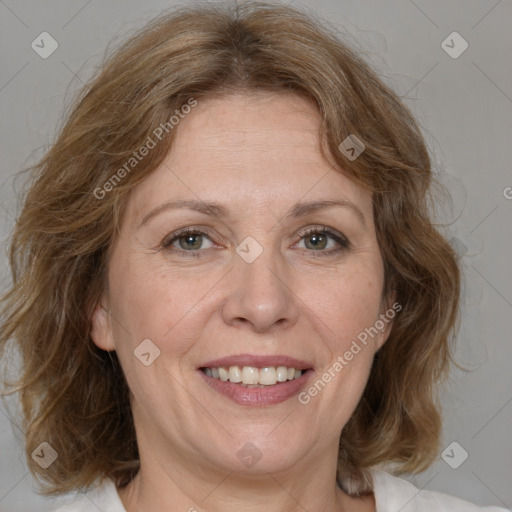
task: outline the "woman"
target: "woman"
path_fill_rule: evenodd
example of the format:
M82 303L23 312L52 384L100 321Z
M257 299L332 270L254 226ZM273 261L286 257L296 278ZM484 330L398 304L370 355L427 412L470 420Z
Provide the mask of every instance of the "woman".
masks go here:
M2 345L14 338L22 354L23 372L18 385L25 414L26 448L31 467L51 495L88 487L88 493L60 511L204 510L449 511L495 510L439 493L422 491L385 471L416 472L426 469L438 455L441 424L434 386L447 372L458 308L459 272L453 250L432 226L427 205L431 173L426 147L410 113L368 67L331 33L291 7L247 2L235 10L215 6L186 8L158 18L111 56L80 96L55 144L37 168L12 240L13 287L4 298Z

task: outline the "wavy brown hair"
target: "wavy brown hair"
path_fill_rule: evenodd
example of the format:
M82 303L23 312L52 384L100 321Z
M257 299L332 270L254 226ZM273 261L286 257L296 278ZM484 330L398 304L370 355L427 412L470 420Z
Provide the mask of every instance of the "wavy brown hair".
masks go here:
M105 184L174 113L190 100L243 91L292 92L312 101L322 118L321 135L326 144L324 153L342 172L372 192L377 235L385 266L385 294L394 294L403 309L395 318L390 337L376 356L363 397L341 435L337 476L344 490L355 495L371 491L370 466L393 464L398 473L424 471L438 454L441 423L436 388L452 361L451 341L458 320L459 270L454 252L431 222L430 191L433 179L428 151L416 122L398 97L342 39L336 30L312 14L286 6L261 2L247 2L233 7L217 4L184 7L161 14L108 56L75 101L57 138L41 161L31 169L32 178L12 235L9 257L13 283L2 299L0 350L5 355L19 353L22 368L17 381L4 379L7 391L20 393L27 456L32 472L44 484L43 494L54 494L90 486L98 477L109 476L123 487L138 472L138 453L127 385L115 353L101 350L90 340L91 314L105 290L110 249L116 237L129 192L156 169L171 149L175 131L170 130L154 148L106 192ZM58 452L58 459L47 469L41 469L29 456L44 440ZM353 162L345 157L338 146L351 133L365 144L365 151Z

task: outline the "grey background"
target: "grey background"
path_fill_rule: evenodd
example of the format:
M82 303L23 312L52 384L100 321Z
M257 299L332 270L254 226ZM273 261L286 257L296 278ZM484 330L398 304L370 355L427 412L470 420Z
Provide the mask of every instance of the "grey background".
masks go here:
M426 472L408 479L420 487L450 493L477 503L512 507L512 448L509 435L512 427L511 328L512 304L511 245L512 179L510 164L512 160L512 73L509 60L512 47L512 3L508 0L393 1L365 0L306 0L291 3L307 7L343 30L397 91L419 119L432 152L436 171L453 195L453 205L443 208L440 219L451 224L443 229L459 251L465 271L465 303L456 356L459 363L473 371L465 372L455 369L442 397L445 411L444 447L455 441L470 455L460 467L453 469L441 458ZM0 181L0 232L4 249L17 212L13 173L37 159L56 133L62 111L72 94L86 81L108 45L175 3L170 1L72 0L65 1L0 0L1 73L0 80L1 135L2 153ZM51 510L59 501L37 496L21 449L22 433L2 407L0 413L0 512ZM58 49L47 59L40 58L31 47L32 41L45 30L59 43ZM470 47L457 59L451 58L440 45L453 30L461 34ZM0 257L2 288L9 281L5 249ZM456 445L449 460L458 461L463 451Z

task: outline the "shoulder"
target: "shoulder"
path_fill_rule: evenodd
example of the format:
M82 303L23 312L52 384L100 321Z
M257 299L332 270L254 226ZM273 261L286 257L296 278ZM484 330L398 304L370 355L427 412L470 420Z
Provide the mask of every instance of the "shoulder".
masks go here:
M430 512L434 511L439 512L508 512L505 508L491 506L487 507L480 507L470 502L444 493L419 489L409 482L401 478L392 475L384 471L376 469L372 469L372 474L374 482L374 493L377 511L382 512Z
M109 479L105 479L96 483L91 489L84 493L79 493L75 499L55 510L54 512L98 512L99 509L103 512L126 512L118 495L117 490L113 481Z

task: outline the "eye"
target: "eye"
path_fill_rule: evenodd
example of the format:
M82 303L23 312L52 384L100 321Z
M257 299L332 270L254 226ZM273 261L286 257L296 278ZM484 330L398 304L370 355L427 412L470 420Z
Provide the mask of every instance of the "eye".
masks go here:
M350 244L347 238L342 234L323 226L314 226L295 234L305 243L300 249L305 249L309 252L314 252L319 256L327 256L335 254L350 248ZM170 235L161 244L162 248L185 256L199 257L205 249L212 248L214 245L209 235L208 231L195 228L184 228Z
M304 241L304 246L300 248L309 249L319 253L319 255L325 256L348 249L350 244L347 238L342 234L329 229L323 226L311 227L296 234L301 237L301 242Z
M191 256L198 256L197 252L202 249L207 249L213 247L213 244L207 233L198 229L190 228L186 228L172 234L161 244L164 249L172 249L177 252L187 252ZM204 244L205 242L210 243L205 248Z

